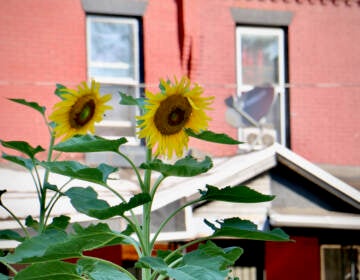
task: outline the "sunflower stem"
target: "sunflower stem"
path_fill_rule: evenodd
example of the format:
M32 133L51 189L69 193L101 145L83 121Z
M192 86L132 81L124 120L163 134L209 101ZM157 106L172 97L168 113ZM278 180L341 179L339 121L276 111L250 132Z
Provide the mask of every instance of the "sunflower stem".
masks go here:
M146 256L151 256L152 246L151 248L150 233L150 229L151 209L152 201L149 202L143 205L143 238L144 242L143 255ZM151 169L146 169L144 175L144 187L143 192L146 193L150 193L151 177ZM149 280L151 277L151 269L146 268L142 268L142 279L145 280ZM152 158L152 150L149 148L147 148L146 153L146 163L147 163L151 162Z
M46 195L47 189L44 187L48 181L49 175L50 174L49 169L46 169L44 175L43 184L41 188L40 211L39 220L39 230L38 232L40 233L44 231L46 227ZM51 135L50 141L47 158L47 162L51 162L52 158L53 148L55 141L55 135L53 132Z
M30 238L30 234L29 233L23 224L17 216L8 208L0 201L0 206L11 215L11 216L19 225L23 231L27 238Z
M136 175L140 185L141 190L144 190L144 182L143 182L138 169L135 165L133 161L127 156L121 152L119 151L116 153L121 156L130 164Z
M155 243L158 236L162 230L166 225L174 216L187 207L198 202L202 200L201 198L193 200L192 200L178 208L169 215L161 224L158 228L152 239L151 244L153 247Z
M1 260L0 263L7 267L15 276L18 272L15 268L6 262Z

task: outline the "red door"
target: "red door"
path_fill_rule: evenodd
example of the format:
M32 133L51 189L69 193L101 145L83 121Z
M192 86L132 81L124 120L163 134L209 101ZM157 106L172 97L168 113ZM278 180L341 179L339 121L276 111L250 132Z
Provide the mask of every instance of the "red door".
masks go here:
M266 242L265 251L265 266L266 280L320 280L320 246L316 237L291 237L296 242L288 242L284 243L276 242Z

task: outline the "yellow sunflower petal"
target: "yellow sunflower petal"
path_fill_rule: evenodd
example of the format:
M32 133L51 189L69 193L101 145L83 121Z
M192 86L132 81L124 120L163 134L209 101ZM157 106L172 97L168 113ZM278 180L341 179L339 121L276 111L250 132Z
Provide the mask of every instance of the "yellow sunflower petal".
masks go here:
M85 134L89 131L94 134L95 130L95 122L101 121L104 113L107 110L112 109L112 107L104 104L111 99L111 93L100 97L99 89L100 85L92 79L90 88L87 83L83 82L78 85L77 90L65 88L61 90L65 93L62 96L63 100L54 105L52 114L49 117L50 120L56 123L56 127L54 129L55 137L65 140L79 134Z
M146 90L146 98L145 115L136 117L139 122L140 120L138 136L146 139L147 145L154 150L155 155L161 155L170 158L174 155L181 156L184 150L188 148L189 137L185 132L185 128L190 128L197 132L207 129L210 118L206 114L205 110L209 110L213 98L209 97L202 97L203 90L198 84L191 88L190 87L191 84L189 78L183 77L179 81L175 76L174 83L168 82L162 79L159 80L164 91L154 94Z

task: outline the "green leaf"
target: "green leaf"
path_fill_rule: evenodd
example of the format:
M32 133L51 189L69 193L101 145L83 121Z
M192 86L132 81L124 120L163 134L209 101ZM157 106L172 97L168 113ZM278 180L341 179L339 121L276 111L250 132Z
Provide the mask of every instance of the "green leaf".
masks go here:
M37 231L39 228L39 223L36 219L35 221L31 215L30 215L26 217L25 221L25 225L28 227L32 228Z
M51 172L67 176L73 178L91 182L103 185L105 185L109 175L119 169L105 164L101 164L96 168L92 168L75 161L58 161L56 162L41 162L40 165L46 168Z
M262 194L246 186L240 186L230 187L230 186L220 189L211 185L207 185L207 191L200 191L201 197L203 200L214 201L221 201L241 203L256 203L269 201L273 200L276 196Z
M242 144L244 142L241 142L232 138L226 134L221 133L221 134L210 131L209 130L200 132L201 133L196 133L190 129L186 129L186 133L191 137L192 137L206 141L211 142L223 144L234 145Z
M128 203L124 202L114 206L110 206L105 200L98 199L97 196L98 195L94 189L90 187L85 188L77 187L73 187L65 192L65 195L69 197L74 208L78 211L92 217L99 219L107 219L116 216L122 216L126 211L144 204L150 201L151 199L149 195L144 193L140 193L134 196L130 199Z
M223 270L227 269L227 267L233 265L238 258L240 257L243 252L242 248L236 247L229 247L224 249L218 246L211 241L209 241L204 244L200 244L197 250L193 251L189 253L184 256L184 262L190 264L208 267L210 268L214 266L214 265L218 267L218 269Z
M81 274L90 277L85 279L102 280L130 280L133 278L131 278L126 274L122 272L117 269L112 265L97 260L91 259L93 260L85 259L80 259L77 264L77 269Z
M52 245L60 244L66 241L67 237L66 233L63 231L49 230L37 236L27 239L20 244L15 249L14 253L6 255L7 256L0 258L4 261L10 263L29 263L39 261L47 261L47 258L42 256L46 255L46 251L51 248ZM57 254L58 257L52 259L60 259L65 256L69 256L66 254L65 255L61 249ZM81 256L77 251L77 254L71 254L70 256ZM48 259L51 260L51 258Z
M21 152L27 155L31 158L34 159L34 156L38 153L44 151L45 151L41 146L33 147L26 142L24 141L6 141L0 140L1 143L4 147L16 150Z
M76 265L67 262L57 261L50 261L48 262L33 264L22 270L17 273L14 280L50 280L48 279L57 280L69 280L84 279L77 273L76 269Z
M0 239L5 240L15 240L21 242L24 240L25 240L25 238L15 231L9 230L0 230Z
M89 152L105 152L107 151L118 152L120 146L126 143L127 139L124 137L115 140L111 140L100 137L95 135L91 135L87 134L82 136L76 136L58 144L54 146L54 150L65 152L78 152L82 153Z
M71 247L72 243L82 245L82 251L86 251L107 246L115 245L120 244L128 244L128 242L125 242L123 236L126 232L124 231L120 233L114 231L110 228L108 224L104 223L100 223L93 225L91 225L85 228L78 224L74 224L73 227L75 234L71 235L69 243Z
M47 189L51 190L55 192L59 192L59 191L56 185L52 184L48 183L50 182L45 182L44 184L44 188Z
M16 99L10 98L9 100L13 101L13 102L21 104L29 107L33 109L34 109L39 112L43 115L44 115L46 108L44 106L40 106L39 104L35 102L31 102L27 101L24 99Z
M161 82L160 84L159 82L158 88L159 86L160 91L163 93L165 93L166 89ZM170 84L170 82L168 79L167 83Z
M214 166L210 157L206 157L203 161L199 162L194 158L190 156L186 156L186 157L179 160L174 163L176 164L165 164L160 159L156 159L148 163L142 163L139 168L149 169L160 172L164 177L169 176L190 177L195 176L206 172Z
M182 254L178 253L175 253L174 255L173 251L169 250L159 250L156 252L158 257L164 259L170 255L171 253L172 257L166 259L166 263L169 264L181 258L182 258Z
M124 94L126 93L119 92L121 99L119 103L119 104L124 105L134 105L139 107L140 108L144 108L145 100L144 98L135 98L130 95Z
M106 246L124 243L124 239L117 233L111 230L108 225L99 223L99 224L94 225L84 228L77 224L73 225L74 232L68 235L65 231L54 228L49 229L38 235L24 241L16 248L14 253L1 258L0 261L4 261L10 263L34 263L47 261L81 257L83 251L91 250Z
M69 224L70 222L70 217L63 215L62 215L58 217L54 217L51 224L48 225L47 228L48 229L54 228L60 230L65 230Z
M204 279L204 275L206 275L207 279L220 280L225 279L229 272L227 267L234 264L237 259L239 258L243 251L240 247L232 247L224 249L217 246L209 240L206 244L201 244L198 249L189 253L184 256L182 261L176 268L170 267L166 264L164 260L158 257L141 257L136 266L139 267L144 267L151 268L162 274L178 280L193 280Z
M214 230L212 237L231 237L247 239L267 241L290 241L289 236L279 228L274 229L270 231L264 231L258 230L256 225L249 220L245 220L238 218L231 218L216 222L221 226L217 227L213 224L206 220L204 221L208 226Z
M64 99L62 95L66 93L67 92L63 90L67 88L64 85L60 84L56 84L55 94L63 100Z
M24 167L25 168L30 171L33 169L34 165L33 166L33 161L30 159L19 156L17 156L9 155L3 152L1 157L9 161Z

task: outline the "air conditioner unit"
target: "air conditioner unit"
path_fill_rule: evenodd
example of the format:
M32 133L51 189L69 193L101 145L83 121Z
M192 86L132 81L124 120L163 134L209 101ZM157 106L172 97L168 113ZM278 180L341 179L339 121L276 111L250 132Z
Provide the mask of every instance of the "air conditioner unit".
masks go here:
M244 128L240 129L240 136L241 140L239 140L246 143L244 144L254 149L261 149L270 146L276 142L277 137L275 129L269 128L245 127L247 128Z

